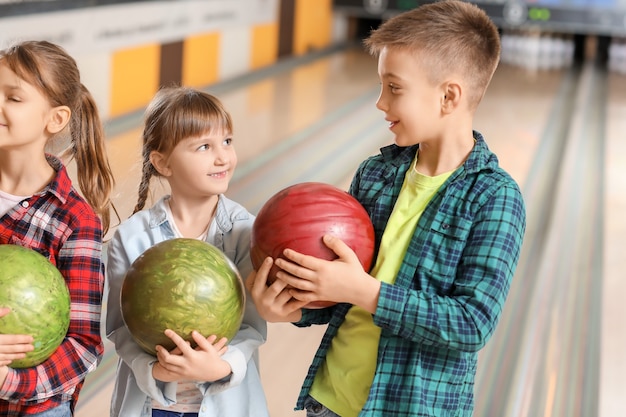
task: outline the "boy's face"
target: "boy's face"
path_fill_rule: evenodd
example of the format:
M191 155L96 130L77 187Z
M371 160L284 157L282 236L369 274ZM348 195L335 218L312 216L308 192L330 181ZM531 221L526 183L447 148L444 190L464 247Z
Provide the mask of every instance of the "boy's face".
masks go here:
M378 61L378 72L381 83L381 92L376 104L377 108L385 113L385 118L389 123L389 128L394 134L396 144L400 146L408 146L431 140L439 135L440 123L442 117L441 106L445 94L438 86L431 83L419 59L419 54L400 49L390 49L386 47L380 53Z

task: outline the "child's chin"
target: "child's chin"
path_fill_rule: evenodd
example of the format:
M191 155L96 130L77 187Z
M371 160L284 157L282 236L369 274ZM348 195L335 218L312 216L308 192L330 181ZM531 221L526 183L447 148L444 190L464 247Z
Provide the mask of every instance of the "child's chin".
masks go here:
M413 142L415 141L406 140L408 139L401 136L396 135L394 138L394 141L397 146L404 147L410 146L416 143Z

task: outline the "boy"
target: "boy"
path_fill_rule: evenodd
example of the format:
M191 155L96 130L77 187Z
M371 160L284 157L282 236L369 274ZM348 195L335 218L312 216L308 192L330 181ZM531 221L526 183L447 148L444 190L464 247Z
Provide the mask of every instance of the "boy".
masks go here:
M498 30L482 10L468 3L452 0L424 5L385 21L364 43L372 54L377 56L381 90L376 106L383 112L396 142L362 163L351 182L350 191L368 210L376 231L377 262L369 273L363 271L353 251L338 239L325 235L324 241L339 257L331 262L285 250L286 259L276 259L279 279L266 288L266 277L273 260L268 259L247 282L261 316L269 321L292 321L298 326L328 323L328 328L310 368L297 403L297 409L307 408L307 416L471 416L473 411L473 389L478 352L492 336L500 316L518 260L525 227L525 208L518 185L499 165L480 134L472 129L473 117L499 61L500 46ZM320 300L339 302L336 306L318 310L301 309L306 303Z

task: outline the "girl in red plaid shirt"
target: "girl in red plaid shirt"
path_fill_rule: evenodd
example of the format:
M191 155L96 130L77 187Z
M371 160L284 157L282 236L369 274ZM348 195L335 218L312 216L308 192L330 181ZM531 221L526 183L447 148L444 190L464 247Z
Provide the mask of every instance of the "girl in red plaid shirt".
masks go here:
M81 82L76 62L60 47L45 41L26 41L0 51L0 244L13 244L31 248L42 254L61 271L69 288L71 300L70 326L66 336L55 352L41 364L30 368L12 369L10 363L34 348L31 335L0 335L0 416L13 416L63 417L71 416L86 375L96 367L102 355L103 346L100 334L100 315L103 291L102 237L109 227L110 194L114 182L105 151L103 128L93 97ZM63 162L46 150L63 148L64 143L52 143L53 138L68 142L61 156L75 159L78 179L82 196L73 187ZM0 305L0 317L11 314L11 310Z

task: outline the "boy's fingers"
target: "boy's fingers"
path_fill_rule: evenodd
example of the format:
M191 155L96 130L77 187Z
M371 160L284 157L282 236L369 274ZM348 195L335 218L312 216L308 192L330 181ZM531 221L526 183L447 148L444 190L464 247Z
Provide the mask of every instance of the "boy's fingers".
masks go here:
M334 236L328 234L323 236L323 241L326 246L334 252L340 258L345 259L349 259L353 257L358 259L355 252L350 248L350 246L340 239Z

